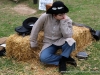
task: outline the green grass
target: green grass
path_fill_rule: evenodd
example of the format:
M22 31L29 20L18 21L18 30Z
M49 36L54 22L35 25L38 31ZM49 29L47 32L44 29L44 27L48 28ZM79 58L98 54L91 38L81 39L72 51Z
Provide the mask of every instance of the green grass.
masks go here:
M45 11L42 11L38 10L38 3L37 5L33 4L33 0L22 0L17 4L9 0L1 0L0 3L0 37L8 37L10 35L15 33L15 27L22 25L22 22L27 18L31 16L38 17L40 16L37 14L40 14L44 12ZM100 1L98 0L62 0L68 7L70 10L70 12L68 14L74 22L85 24L89 26L90 26L96 30L100 30ZM100 73L100 72L98 72L100 69L100 41L96 41L98 42L93 42L93 44L86 48L86 50L89 54L89 56L87 60L83 60L79 61L77 59L78 65L76 68L69 65L68 64L68 68L69 72L63 75L99 75ZM29 65L31 64L25 63L24 64L13 60L14 59L9 59L5 57L0 57L0 75L37 75L32 70L28 70L27 67ZM30 15L21 15L9 9L13 7L14 7L19 4L25 4L29 6L30 8L35 9L37 10L37 13Z
M5 58L7 57L3 57L1 58L0 59L0 75L23 75L21 74L26 75L32 75L32 71L27 70L26 67L27 66L29 65L24 63L24 66L22 63L15 61L11 59Z

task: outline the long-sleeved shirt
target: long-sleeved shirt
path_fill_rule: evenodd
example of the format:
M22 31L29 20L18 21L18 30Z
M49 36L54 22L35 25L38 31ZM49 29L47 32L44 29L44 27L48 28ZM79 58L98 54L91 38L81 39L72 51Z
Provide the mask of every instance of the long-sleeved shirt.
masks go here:
M37 42L38 34L43 28L44 32L44 37L43 41L44 45L43 44L42 50L48 47L53 44L59 46L63 45L65 42L65 41L71 46L74 42L75 44L75 40L72 38L73 32L72 25L72 21L67 15L67 19L58 20L54 18L51 14L47 14L45 13L41 15L34 25L32 29L30 37L30 41L31 47L36 47L37 46Z

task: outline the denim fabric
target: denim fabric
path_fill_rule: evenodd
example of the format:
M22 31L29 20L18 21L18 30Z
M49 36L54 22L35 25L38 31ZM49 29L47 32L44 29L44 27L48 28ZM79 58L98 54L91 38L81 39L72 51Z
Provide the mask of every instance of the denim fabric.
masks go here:
M48 47L41 52L40 57L41 62L45 63L46 64L51 64L58 65L59 63L60 58L63 56L67 58L69 57L71 53L75 48L75 43L71 46L69 46L67 42L61 46L52 45ZM59 50L57 49L61 49L62 51L63 52L59 55L58 55L55 53Z

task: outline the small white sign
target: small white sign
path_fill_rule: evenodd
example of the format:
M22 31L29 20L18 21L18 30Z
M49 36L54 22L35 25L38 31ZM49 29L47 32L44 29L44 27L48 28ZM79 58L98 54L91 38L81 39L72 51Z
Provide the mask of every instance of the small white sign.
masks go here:
M39 10L46 10L46 4L53 3L53 0L39 0Z

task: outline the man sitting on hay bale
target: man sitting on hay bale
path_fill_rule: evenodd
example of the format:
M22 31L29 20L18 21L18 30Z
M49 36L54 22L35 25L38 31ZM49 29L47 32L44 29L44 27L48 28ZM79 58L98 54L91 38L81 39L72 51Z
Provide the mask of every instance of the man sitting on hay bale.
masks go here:
M59 66L59 71L61 72L65 72L66 70L66 63L69 63L74 65L75 66L76 66L76 62L75 61L70 55L73 50L75 50L75 41L72 37L73 33L72 24L72 20L64 13L68 13L69 11L69 9L65 6L63 2L59 1L55 1L57 2L54 2L52 6L45 12L47 13L42 14L36 22L33 27L31 32L30 39L31 48L36 48L37 46L37 41L39 30L40 32L43 28L44 30L44 41L43 39L44 44L42 48L42 50L40 54L40 58L41 62L45 63L46 64L60 65ZM60 55L56 55L56 53L58 49L62 49L62 53Z

